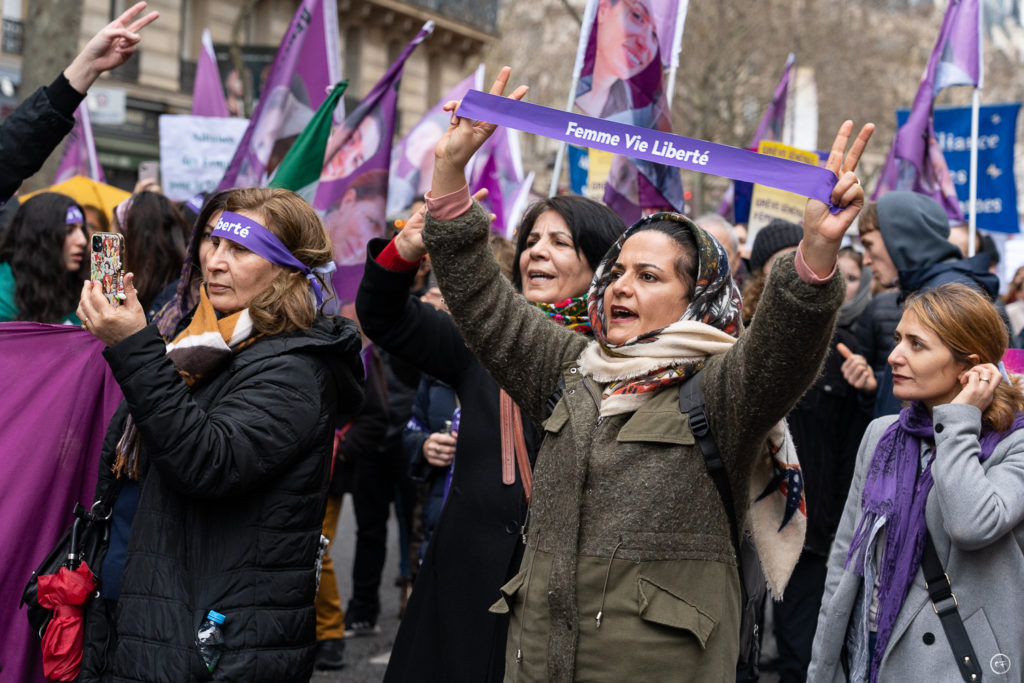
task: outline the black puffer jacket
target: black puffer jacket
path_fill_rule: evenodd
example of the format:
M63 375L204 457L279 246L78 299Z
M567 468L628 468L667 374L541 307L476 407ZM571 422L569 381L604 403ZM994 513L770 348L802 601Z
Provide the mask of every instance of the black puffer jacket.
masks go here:
M0 121L0 206L12 196L23 180L38 171L49 155L73 127L74 122L73 115L84 96L73 89L62 73L47 87L38 89L4 120Z
M352 412L362 399L359 332L350 320L320 317L309 330L261 338L234 356L228 369L190 391L166 355L164 342L153 325L104 351L141 435L141 496L132 527L121 587L116 644L106 657L107 671L100 677L103 661L87 661L98 649L88 647L81 680L154 681L171 683L210 680L283 682L308 680L313 671L315 568L325 504L333 435L340 411ZM196 630L210 608L225 614L223 655L213 674L208 673L195 644ZM102 468L97 494L112 480L108 468ZM109 437L103 462L112 461ZM124 429L114 421L110 430Z

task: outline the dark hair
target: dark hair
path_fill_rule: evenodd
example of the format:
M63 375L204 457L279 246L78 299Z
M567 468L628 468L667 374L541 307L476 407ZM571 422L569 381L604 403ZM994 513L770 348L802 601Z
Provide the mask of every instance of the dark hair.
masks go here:
M66 220L68 208L72 206L81 207L70 197L58 193L46 192L34 196L22 203L0 241L0 262L8 262L16 283L15 304L18 310L17 319L22 320L49 323L59 323L77 308L82 282L88 277L88 258L84 258L78 271L69 272L62 256L65 239L70 234ZM87 237L82 226L83 237Z
M563 195L539 200L530 206L524 214L516 231L512 283L517 290L522 290L522 280L519 264L530 234L539 216L547 211L554 211L561 216L569 228L575 251L586 259L592 270L597 268L606 253L627 227L618 215L602 203L581 196Z
M159 293L179 276L186 250L190 228L178 208L162 194L146 191L135 194L125 217L125 224L121 227L125 242L124 271L134 273L138 297L143 309L148 309Z
M865 235L874 232L879 231L879 224L877 202L873 201L869 201L864 206L858 217L858 235Z
M698 250L696 240L690 227L683 223L671 220L658 220L642 225L630 237L643 231L655 231L666 235L673 239L681 249L683 253L675 260L675 269L687 289L688 295L692 297L695 288L698 266Z
M852 247L848 246L840 249L837 255L837 258L847 257L855 262L859 268L863 268L863 254Z

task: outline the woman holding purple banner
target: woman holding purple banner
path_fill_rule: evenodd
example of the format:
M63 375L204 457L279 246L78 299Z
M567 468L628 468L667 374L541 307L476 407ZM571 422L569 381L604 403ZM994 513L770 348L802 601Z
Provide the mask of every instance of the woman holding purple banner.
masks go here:
M739 302L722 247L687 217L666 213L646 217L624 233L597 268L587 298L593 341L550 324L545 316L514 295L487 251L488 215L467 195L465 163L497 127L458 117L451 102L452 121L437 150L424 239L448 306L467 343L491 374L545 434L534 474L524 557L518 574L497 592L492 611L511 615L505 660L507 680L728 680L734 678L739 649L740 589L730 518L741 533L749 525L771 590L779 596L801 551L804 527L800 472L782 418L817 376L845 290L835 264L842 237L863 204L863 191L853 171L874 128L869 123L849 148L853 122L843 124L833 144L827 167L837 176L830 203L808 200L800 248L777 260L753 325L740 337ZM728 511L699 452L686 415L680 409L680 389L699 372L703 408L737 503ZM500 95L510 75L506 67L491 91ZM511 97L521 99L527 89L520 86Z
M154 324L148 326L130 273L126 278L124 306L111 307L91 281L84 285L78 311L85 327L110 347L104 353L126 398L109 428L102 456L96 497L118 486L109 549L99 569L100 595L87 612L83 680L185 681L190 680L307 681L312 673L315 638L314 598L323 548L320 537L335 427L341 414L354 412L361 400L360 336L353 322L319 313L332 260L330 241L316 213L297 195L283 190L245 189L227 193L198 252L203 279L198 305L178 324L175 338L167 345ZM222 651L218 661L205 660L196 644L197 630L211 609L224 615Z

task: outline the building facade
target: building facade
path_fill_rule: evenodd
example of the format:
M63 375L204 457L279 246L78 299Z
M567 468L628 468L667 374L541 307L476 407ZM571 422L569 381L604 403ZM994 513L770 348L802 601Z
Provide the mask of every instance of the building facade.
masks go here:
M128 189L134 186L139 162L159 158L158 125L159 115L190 113L196 62L204 29L210 30L218 56L226 59L237 24L238 40L246 66L272 63L275 52L299 4L298 0L149 0L149 9L160 11L161 19L145 29L145 37L136 55L129 62L105 76L93 87L93 124L98 154L109 182ZM498 0L338 0L342 76L350 80L346 96L347 111L364 97L426 20L435 21L435 33L416 50L405 66L400 93L397 135L404 135L442 95L476 68L485 45L497 37ZM23 21L28 0L3 0L3 31L0 43L0 118L29 94L19 92ZM131 4L133 0L83 0L79 43L82 44Z

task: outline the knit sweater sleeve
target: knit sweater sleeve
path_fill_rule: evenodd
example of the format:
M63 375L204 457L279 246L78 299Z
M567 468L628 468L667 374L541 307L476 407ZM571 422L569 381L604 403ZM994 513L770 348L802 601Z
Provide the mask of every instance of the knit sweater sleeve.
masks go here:
M751 325L729 351L709 360L703 382L709 422L724 457L731 459L752 457L772 426L787 415L819 374L831 339L838 310L842 302L844 290L841 278L834 275L828 283L819 286L806 283L797 275L792 254L786 254L776 261Z
M544 419L544 405L557 385L563 363L578 357L587 343L583 337L552 322L540 311L515 292L508 281L502 276L488 244L489 216L475 201L469 211L449 221L438 220L428 213L423 235L438 282L451 313L468 345L499 385L507 391L526 414L536 422Z

